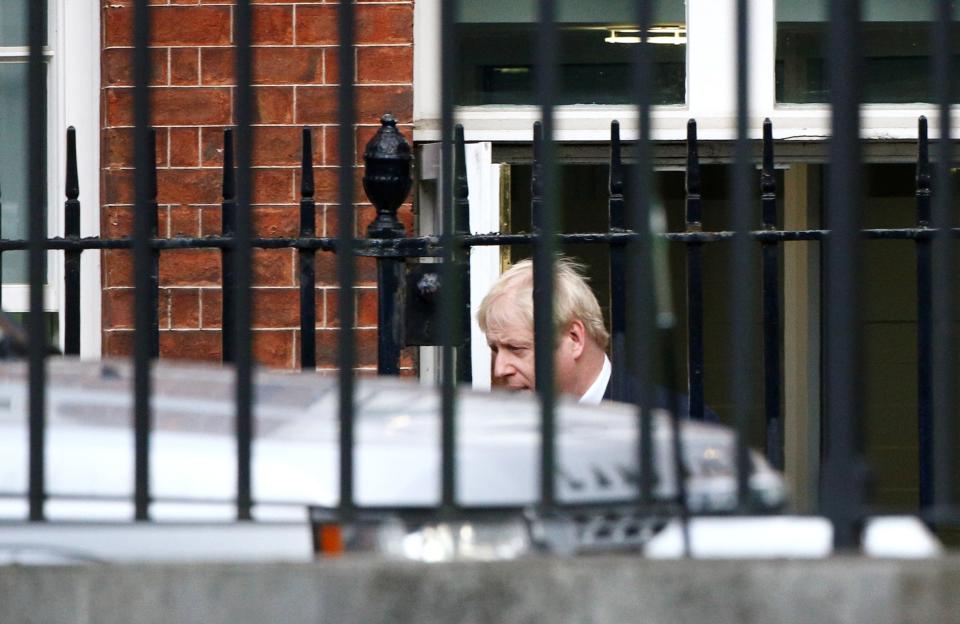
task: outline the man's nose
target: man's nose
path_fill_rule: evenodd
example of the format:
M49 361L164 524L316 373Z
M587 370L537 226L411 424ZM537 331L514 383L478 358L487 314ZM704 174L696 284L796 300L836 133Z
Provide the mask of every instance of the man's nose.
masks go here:
M502 352L498 352L494 354L494 363L493 374L495 378L503 378L511 371L512 367L510 363L510 358Z

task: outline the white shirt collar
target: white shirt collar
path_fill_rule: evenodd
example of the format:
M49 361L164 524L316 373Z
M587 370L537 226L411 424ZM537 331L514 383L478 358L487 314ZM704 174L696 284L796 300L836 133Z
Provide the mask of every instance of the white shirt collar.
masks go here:
M602 368L599 374L585 393L581 397L578 402L581 404L592 405L597 405L601 403L604 397L612 372L612 365L608 357L604 354L604 360Z

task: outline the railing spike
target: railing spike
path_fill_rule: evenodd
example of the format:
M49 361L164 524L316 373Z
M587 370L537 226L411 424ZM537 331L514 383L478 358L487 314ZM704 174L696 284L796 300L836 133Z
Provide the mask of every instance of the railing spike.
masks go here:
M610 129L611 135L610 160L609 185L609 191L611 195L622 195L624 188L624 170L622 161L620 131L620 125L618 120L612 120Z
M150 200L155 200L158 194L157 175L157 160L156 155L157 133L156 128L151 128L148 135L149 139L149 164L148 171L149 179L148 192Z
M540 198L542 195L542 164L540 160L543 129L541 121L535 121L533 128L533 157L531 183L531 193L534 198Z
M227 127L224 132L223 161L222 188L222 195L224 200L231 200L236 198L236 176L234 168L234 145L233 136L234 130Z
M688 223L700 223L701 219L699 200L701 189L700 163L698 149L697 123L695 119L689 119L687 125L687 162L685 182L687 197L695 201L687 201L688 213L685 218Z
M315 187L312 157L313 153L312 133L310 127L303 127L302 132L301 186L301 196L305 198L313 198L315 193Z
M74 126L69 126L67 130L66 161L66 174L65 193L68 200L76 200L79 196L79 183L77 163L76 132Z
M463 124L456 124L455 129L454 145L455 149L455 172L454 179L455 217L454 232L461 234L466 234L470 232L469 217L469 186L466 167L465 137Z
M764 202L762 219L764 226L768 228L774 228L776 218L775 209L776 180L774 162L774 146L771 120L767 117L763 124L762 167L760 185L763 200L773 200Z
M687 162L686 189L689 194L695 194L699 195L701 190L700 165L698 149L698 144L697 123L695 119L689 119L687 125Z

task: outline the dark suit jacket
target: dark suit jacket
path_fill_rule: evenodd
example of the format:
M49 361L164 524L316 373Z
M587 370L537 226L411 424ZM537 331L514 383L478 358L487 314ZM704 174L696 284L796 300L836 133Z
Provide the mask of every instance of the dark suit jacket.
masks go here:
M652 388L653 396L653 407L665 409L672 413L675 409L682 418L690 418L690 404L689 397L685 394L672 393L667 388L657 385ZM622 389L620 392L614 392L614 376L611 372L611 376L604 394L604 399L637 404L640 399L639 395L640 385L638 381L628 376ZM719 422L719 416L705 404L704 409L703 420L709 422Z

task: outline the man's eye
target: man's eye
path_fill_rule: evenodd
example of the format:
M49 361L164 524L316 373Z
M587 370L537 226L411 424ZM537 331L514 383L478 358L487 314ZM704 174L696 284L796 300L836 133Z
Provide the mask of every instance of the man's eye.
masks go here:
M511 345L507 347L512 353L518 353L526 350L526 346Z

